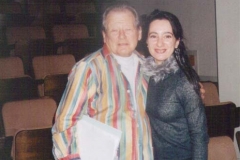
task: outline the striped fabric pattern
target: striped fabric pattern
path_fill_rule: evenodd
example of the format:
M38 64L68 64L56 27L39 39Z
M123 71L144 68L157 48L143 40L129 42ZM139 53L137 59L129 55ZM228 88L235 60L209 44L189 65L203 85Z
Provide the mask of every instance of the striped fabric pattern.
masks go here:
M137 107L134 107L133 94L130 85L125 77L122 73L119 66L114 58L109 52L105 45L103 48L83 59L76 64L69 75L68 83L65 90L58 108L56 115L55 123L52 129L54 146L53 149L53 153L56 159L79 159L80 155L78 154L76 140L74 133L76 130L75 124L80 119L82 115L87 113L89 116L106 124L122 131L122 135L118 152L119 160L153 160L152 150L151 133L149 121L145 111L147 88L147 80L140 72L140 64L139 62L136 80L136 95ZM137 58L141 61L141 57L136 51L135 53Z

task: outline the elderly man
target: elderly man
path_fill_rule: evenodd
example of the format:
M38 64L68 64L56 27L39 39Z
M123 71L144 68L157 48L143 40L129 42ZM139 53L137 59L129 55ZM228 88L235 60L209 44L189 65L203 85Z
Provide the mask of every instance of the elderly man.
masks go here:
M123 160L153 160L150 125L145 110L147 87L147 81L140 71L141 62L143 57L135 50L138 42L141 38L141 29L138 15L135 9L127 5L115 5L106 9L103 15L103 28L102 33L104 40L104 46L100 49L76 63L69 75L68 83L58 108L56 115L55 123L52 129L53 137L53 153L56 159L69 160L73 160L81 159L81 155L78 152L78 146L75 135L76 129L76 123L81 119L83 112L88 114L91 117L106 124L122 131L122 134L117 155L118 159Z

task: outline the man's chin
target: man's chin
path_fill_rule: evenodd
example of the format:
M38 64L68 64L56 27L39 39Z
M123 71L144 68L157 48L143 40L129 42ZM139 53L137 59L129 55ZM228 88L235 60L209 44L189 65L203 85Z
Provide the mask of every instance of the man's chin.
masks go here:
M133 51L125 50L123 51L117 52L116 54L123 57L128 57L132 55Z
M119 56L124 57L128 57L132 55L132 51L131 53L122 53L116 54Z

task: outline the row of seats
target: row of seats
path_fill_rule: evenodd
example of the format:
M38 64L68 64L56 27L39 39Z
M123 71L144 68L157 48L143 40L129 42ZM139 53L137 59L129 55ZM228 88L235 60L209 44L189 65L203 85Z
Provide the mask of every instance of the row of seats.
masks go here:
M208 160L219 160L236 159L236 152L234 148L233 141L234 136L233 132L235 127L239 126L239 109L231 102L219 103L217 99L213 104L210 96L218 98L216 91L215 93L216 86L212 83L206 82L202 82L206 90L206 96L204 101L206 108L207 121L210 139L208 147L209 147L209 151ZM34 99L28 100L14 101L8 102L4 104L2 112L4 121L5 133L7 137L15 135L14 141L15 140L21 139L21 137L27 136L33 134L38 137L43 138L44 145L47 149L49 154L44 154L51 157L50 146L46 146L47 143L52 145L51 141L50 126L43 128L33 129L32 130L33 126L38 126L38 123L42 123L41 117L47 113L41 114L41 112L45 112L44 107L49 108L49 105L47 105L47 101L51 102L55 107L49 112L51 117L47 118L48 126L53 117L54 112L56 108L56 103L52 100L48 98L44 98L40 99ZM41 142L26 142L26 144L19 140L19 143L15 142L13 144L20 146L21 150L20 152L16 152L17 149L10 145L13 149L12 156L16 155L22 152L23 153L24 146L31 146ZM27 130L26 129L18 131L18 126L22 126L24 128L31 128ZM39 155L33 155L36 156L41 156L45 155L41 152L39 152ZM38 118L29 122L25 122L32 118ZM25 138L25 142L29 138L31 141L32 136ZM42 137L47 133L48 137ZM18 118L23 115L24 118ZM37 110L35 107L40 106ZM15 114L14 111L18 111ZM10 114L7 117L6 114ZM18 121L16 124L16 118ZM20 135L20 138L16 136ZM46 124L42 126L47 126ZM225 105L230 104L232 105ZM40 135L36 134L39 133Z
M89 53L102 46L101 39L95 35L100 34L100 15L97 11L99 7L94 1L78 0L63 0L59 1L51 0L40 1L36 0L30 0L26 1L12 1L0 2L0 56L21 55L26 67L32 56L37 55L43 55L59 53L62 54L68 52L75 55L76 60L80 59L87 53ZM30 68L24 68L27 70Z
M21 58L17 57L12 57L0 58L0 83L1 87L0 96L0 104L15 98L25 97L37 95L41 97L42 96L46 96L46 94L51 92L48 90L53 90L54 86L63 83L61 86L61 89L64 88L67 80L67 76L73 66L76 62L74 56L70 54L65 54L61 55L57 55L37 56L32 59L32 66L34 75L32 76L25 74L23 64ZM26 89L27 86L29 88L25 91L21 89ZM35 86L37 86L37 93L36 91ZM55 100L59 101L59 97ZM16 92L10 92L8 91L15 91ZM23 94L26 93L26 95ZM63 92L59 93L60 94Z
M20 57L12 57L0 58L0 109L1 118L0 121L0 158L5 160L11 157L14 159L53 159L51 152L52 145L51 138L51 134L50 130L52 126L55 112L67 82L67 78L68 74L75 63L75 59L73 55L68 54L58 55L38 56L34 57L32 62L34 74L34 77L24 74L23 63ZM36 145L32 149L32 141ZM30 139L30 141L26 140Z
M0 71L0 87L2 92L0 94L1 117L0 130L1 134L0 139L0 158L5 160L11 157L14 159L53 159L51 150L52 148L51 127L54 114L53 112L59 102L67 82L67 75L76 61L79 60L87 54L94 51L102 46L90 33L88 26L81 24L58 24L50 27L42 26L17 26L7 27L3 30L6 37L6 44L8 47L9 55L2 59L4 63L0 62L0 68L4 69L4 72ZM56 103L51 103L53 107L50 107L41 100L51 99ZM95 14L85 14L86 17L91 17ZM28 117L27 119L31 124L27 123L24 117ZM38 116L27 114L38 113ZM48 108L47 115L43 113ZM43 118L47 123L43 124L42 121ZM49 14L50 18L55 16ZM14 62L9 59L16 59ZM24 64L24 70L21 65ZM8 107L12 105L16 107ZM14 119L9 118L14 116ZM12 130L11 134L8 132ZM6 63L10 61L12 63ZM42 111L36 111L40 109ZM7 116L5 115L13 113Z
M7 51L5 52L5 56L19 56L22 58L24 65L24 71L31 75L31 61L34 56L44 55L67 54L73 54L77 62L78 61L88 54L100 48L102 44L98 39L89 36L88 31L86 25L80 24L70 24L68 25L54 25L51 31L51 36L45 31L43 27L37 26L12 27L8 27L5 32L6 38L6 45Z
M29 77L31 76L25 74L23 70L23 63L19 57L14 57L0 58L0 120L0 139L8 144L6 139L4 137L9 134L6 131L6 125L4 122L3 111L4 106L9 103L15 101L28 100L25 102L30 103L29 100L48 97L53 99L56 103L56 107L60 100L65 88L67 81L68 74L75 63L74 55L66 54L64 55L58 55L40 56L33 58L34 77ZM24 110L20 108L16 107L13 111L19 112L22 111L27 112L31 110ZM10 120L14 123L18 122L17 115L11 117L16 119ZM42 104L42 101L38 102ZM44 118L43 114L41 118ZM1 144L0 149L1 151Z
M0 14L4 23L1 23L2 26L6 26L27 25L42 25L70 23L86 23L89 25L96 24L96 21L89 22L88 18L90 16L96 20L96 18L100 14L97 14L95 4L92 2L70 2L62 0L63 1L49 1L51 0L43 1L37 1L34 0L30 1L26 1L22 3L14 1L12 2L0 2Z
M62 0L61 2L48 0L46 1L27 0L29 1L23 3L16 1L8 2L4 2L0 3L0 13L9 13L7 14L14 13L12 14L21 13L27 13L32 16L35 16L42 12L44 12L50 14L59 14L64 12L68 15L74 16L81 13L95 13L96 11L95 5L93 2L89 1L90 2L84 1L86 2L80 1L76 1Z
M83 24L64 24L60 25L54 25L51 29L51 31L46 31L43 27L39 26L30 26L12 27L7 27L4 33L6 36L6 45L13 48L13 49L25 45L25 46L31 42L33 43L33 42L37 43L37 40L44 40L47 42L55 44L60 43L62 43L67 40L78 39L83 39L92 38L94 37L90 37L87 26ZM17 54L22 54L20 53L14 53ZM29 47L33 47L35 46L31 46ZM57 52L60 53L62 52Z
M43 27L39 26L21 26L19 27L7 27L5 33L6 31L6 37L7 45L13 45L17 43L23 44L29 42L27 41L42 39L46 39L49 37ZM77 39L88 38L90 37L88 31L87 26L83 24L64 24L60 25L55 25L53 26L51 31L53 35L53 39L54 43L64 42L64 40L71 39Z

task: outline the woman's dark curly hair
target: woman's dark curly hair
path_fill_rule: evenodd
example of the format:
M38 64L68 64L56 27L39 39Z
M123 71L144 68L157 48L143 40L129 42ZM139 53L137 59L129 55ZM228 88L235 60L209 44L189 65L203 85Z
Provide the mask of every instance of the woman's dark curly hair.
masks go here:
M150 15L145 18L145 23L143 23L143 41L147 42L146 41L148 37L148 33L151 22L152 22L155 20L167 20L169 21L172 28L173 33L175 37L175 38L179 40L179 45L177 49L176 48L173 54L180 68L185 74L188 80L194 87L195 91L199 94L200 94L200 89L199 82L200 80L198 75L194 69L192 67L189 61L188 55L187 54L185 45L183 41L184 37L183 36L183 30L180 22L177 17L173 14L169 12L164 11L160 11L157 9L150 14ZM145 50L149 55L149 51L145 49Z

